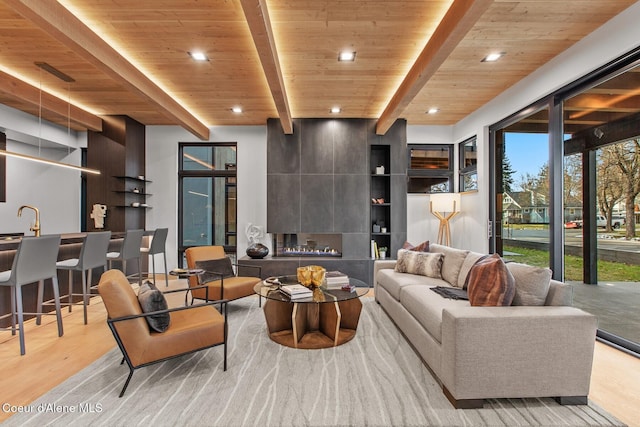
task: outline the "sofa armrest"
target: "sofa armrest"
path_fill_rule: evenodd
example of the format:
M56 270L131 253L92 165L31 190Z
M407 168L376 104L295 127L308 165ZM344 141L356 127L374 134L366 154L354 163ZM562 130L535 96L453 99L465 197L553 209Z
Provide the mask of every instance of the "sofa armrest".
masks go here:
M373 281L374 295L375 293L376 288L377 290L377 274L379 270L384 269L394 269L396 264L396 260L377 260L375 261L374 262Z
M481 399L485 398L587 396L589 389L597 324L596 317L582 310L572 307L465 307L444 308L442 322L442 353L440 379L455 399Z

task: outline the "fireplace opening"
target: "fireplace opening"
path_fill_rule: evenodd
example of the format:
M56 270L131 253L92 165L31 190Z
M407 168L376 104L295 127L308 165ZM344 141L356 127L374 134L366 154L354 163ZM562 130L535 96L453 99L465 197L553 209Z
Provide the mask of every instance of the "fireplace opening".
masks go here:
M342 257L342 234L312 233L297 233L293 234L285 233L277 233L273 235L273 248L275 248L274 256L279 257Z

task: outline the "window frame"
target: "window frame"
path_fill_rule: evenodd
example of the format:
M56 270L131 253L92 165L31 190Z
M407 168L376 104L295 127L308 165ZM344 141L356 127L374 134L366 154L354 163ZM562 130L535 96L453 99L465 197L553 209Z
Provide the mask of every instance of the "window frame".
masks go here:
M458 144L459 150L459 163L458 167L459 183L459 192L479 191L477 186L478 178L477 163L478 165L477 152L477 135L474 136L462 141ZM475 150L476 156L475 161L472 165L464 167L466 163L467 158L466 156L467 152L464 148L471 143ZM466 178L475 175L475 188L468 188L465 186Z
M223 245L225 252L233 257L237 251L237 166L237 154L233 168L228 166L233 164L225 163L225 169L197 170L185 170L183 167L183 159L185 148L196 147L202 148L209 147L214 153L216 148L225 147L229 147L237 150L237 142L178 142L178 243L178 259L181 267L184 267L184 253L187 248L192 247L197 245L183 245L184 238L183 231L184 224L183 219L184 215L183 208L183 178L209 178L213 180L217 178L225 178L225 201L229 193L229 187L235 187L235 229L236 231L230 230L226 220L224 225L225 233L225 243L228 236L236 236L235 240L235 244L227 244ZM212 241L215 241L215 223L210 224L212 232ZM225 209L225 219L228 216ZM215 214L211 217L215 219Z
M448 193L454 192L454 161L454 144L407 144L407 192L411 194L429 194L441 191L419 191L412 190L412 181L416 182L423 179L442 179L447 181L448 191L442 191ZM446 169L415 169L411 168L411 153L412 149L426 149L430 150L439 149L446 149L448 152L448 161L449 167Z

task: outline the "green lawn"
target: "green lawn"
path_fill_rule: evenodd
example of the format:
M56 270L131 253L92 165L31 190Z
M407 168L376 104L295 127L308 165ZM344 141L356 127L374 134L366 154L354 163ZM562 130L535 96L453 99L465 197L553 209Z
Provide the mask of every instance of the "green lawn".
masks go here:
M620 263L598 260L598 281L623 282L635 282L640 280L640 265L631 265ZM506 255L505 258L511 260L536 266L545 267L549 267L549 253L544 251L511 246L505 246L504 251L508 253L516 253L516 256ZM565 255L565 280L570 281L582 281L582 274L583 262L582 258L575 256Z

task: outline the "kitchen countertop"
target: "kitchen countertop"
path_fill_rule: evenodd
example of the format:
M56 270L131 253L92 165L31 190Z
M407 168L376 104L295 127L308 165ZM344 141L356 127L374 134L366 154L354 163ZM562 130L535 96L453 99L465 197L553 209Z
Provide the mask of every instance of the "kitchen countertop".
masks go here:
M0 238L0 251L16 250L22 238L18 233L5 233L3 234L8 237ZM80 232L76 233L65 233L61 234L61 245L69 244L80 243L86 234L85 232ZM114 240L123 238L125 233L123 232L112 232L111 240ZM32 235L27 235L28 237ZM1 236L3 233L0 233Z

